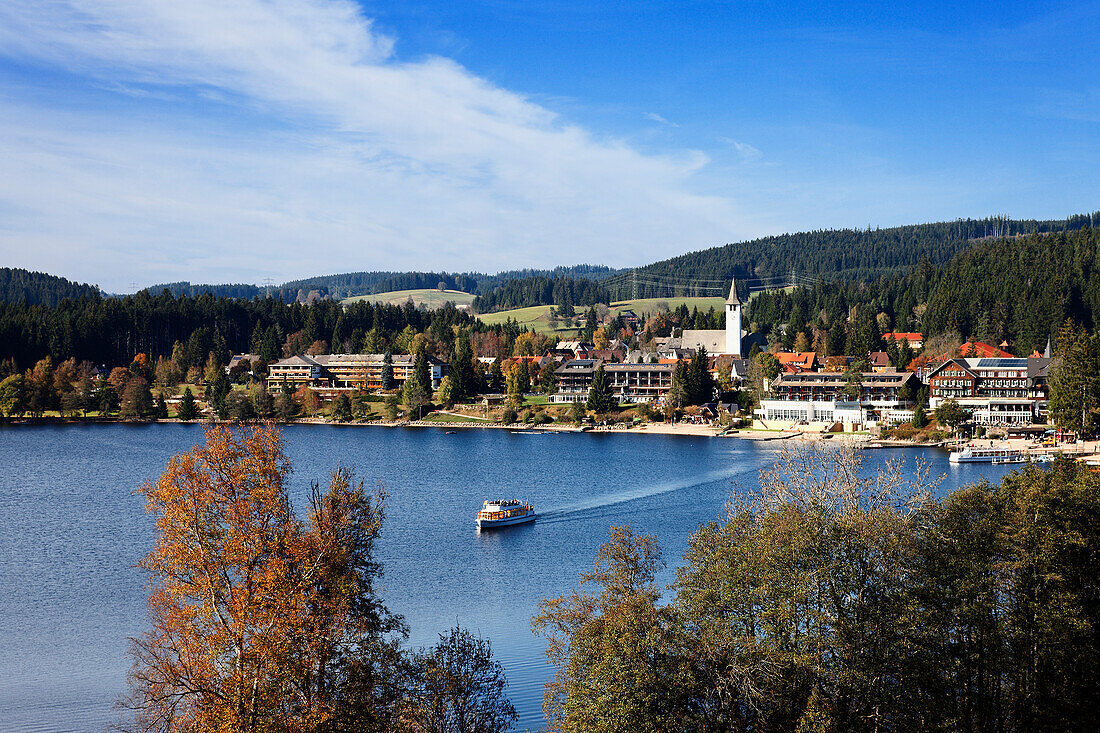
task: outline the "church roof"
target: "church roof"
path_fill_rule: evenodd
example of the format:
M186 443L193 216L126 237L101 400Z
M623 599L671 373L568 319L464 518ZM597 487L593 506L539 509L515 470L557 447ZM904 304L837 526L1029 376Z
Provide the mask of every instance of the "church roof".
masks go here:
M740 304L740 302L736 290L736 284L735 280L731 280L731 288L726 303L728 305L736 305Z

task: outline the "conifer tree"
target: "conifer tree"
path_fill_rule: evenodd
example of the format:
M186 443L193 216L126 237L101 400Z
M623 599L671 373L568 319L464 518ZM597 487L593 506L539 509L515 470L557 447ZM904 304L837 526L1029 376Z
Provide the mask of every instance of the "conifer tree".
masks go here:
M432 388L432 383L426 348L422 343L417 350L414 364L413 377L418 383L423 391L430 396Z
M589 391L587 403L587 408L599 414L607 413L614 409L617 404L604 368L601 363L595 371Z
M347 394L342 393L336 400L333 410L333 417L337 420L344 422L348 422L352 421L354 417L351 403Z
M382 389L387 391L393 389L394 385L394 374L392 353L388 351L383 356L381 375L381 385Z
M177 410L177 418L183 421L189 421L195 419L197 412L194 397L190 387L186 387L183 392Z

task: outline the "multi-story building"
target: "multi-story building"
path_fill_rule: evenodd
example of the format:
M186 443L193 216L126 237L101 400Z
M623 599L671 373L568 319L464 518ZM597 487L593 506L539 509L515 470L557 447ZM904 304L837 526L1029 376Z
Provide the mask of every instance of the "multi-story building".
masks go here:
M904 339L912 349L918 349L922 348L924 339L923 334L916 332L894 332L885 334L884 338L888 340L892 339L899 344Z
M821 422L858 422L888 420L891 413L908 406L921 385L912 372L863 372L856 379L842 372L802 372L793 374L782 373L769 385L771 396L762 400L756 414L766 420Z
M293 390L305 385L314 386L323 380L322 372L323 368L313 357L304 354L294 356L269 364L267 381L269 390L280 389L285 385Z
M1044 357L1013 358L952 358L929 371L926 377L930 394L929 405L934 409L947 399L953 399L969 411L976 422L986 424L1010 424L1029 423L1039 418L1045 409L1046 395L1046 373L1051 359Z
M884 407L895 407L900 402L909 401L898 396L902 387L907 385L914 396L920 384L912 372L863 372L854 380L848 374L839 372L802 372L795 374L781 374L770 384L770 390L775 398L801 401L849 399L873 408Z
M592 359L573 359L565 362L555 370L555 376L557 380L557 391L549 397L549 401L554 402L568 403L586 400L594 374L600 362Z
M644 402L661 399L671 389L675 365L670 363L646 364L629 364L617 363L605 365L605 371L609 378L612 392L618 396L621 402Z
M596 370L602 365L607 376L611 390L621 402L643 402L663 398L671 387L675 365L670 363L649 364L645 363L605 363L598 359L574 359L561 365L555 372L558 384L557 391L549 397L550 402L567 403L586 400Z
M320 390L381 389L384 354L335 354L310 356L302 354L269 365L268 389L281 389L285 382L292 390L306 384ZM394 386L399 388L415 370L415 355L393 354L392 359ZM443 377L449 373L449 365L429 355L428 364L432 388L437 389Z

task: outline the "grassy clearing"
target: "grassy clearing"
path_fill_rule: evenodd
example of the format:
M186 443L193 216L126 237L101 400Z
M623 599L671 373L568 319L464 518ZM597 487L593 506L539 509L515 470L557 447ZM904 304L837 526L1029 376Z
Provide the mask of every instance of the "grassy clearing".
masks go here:
M436 412L425 416L424 421L428 422L449 423L482 422L486 422L486 418L481 417L461 415L446 413L440 413Z
M518 322L522 325L531 327L538 331L550 333L555 331L562 332L575 332L576 329L552 329L549 323L549 311L552 306L544 305L477 315L486 325L502 324L508 319Z
M685 297L683 298L652 298L622 301L612 303L610 307L613 313L618 313L629 309L641 316L645 313L651 313L656 312L660 303L665 303L671 311L677 308L682 304L690 311L695 308L704 313L712 307L720 313L724 310L725 299L721 297Z
M626 310L632 310L639 316L657 311L659 304L665 303L671 311L682 305L686 305L689 311L695 308L704 313L713 307L719 313L723 312L725 299L721 297L683 297L681 298L652 298L618 301L610 305L610 309L613 314L618 314ZM552 328L549 321L549 313L552 306L543 305L476 315L487 325L502 324L508 318L522 325L543 333L570 336L576 334L577 328ZM583 314L585 308L577 307L578 313Z
M348 304L361 301L389 303L395 305L402 305L411 297L416 305L424 304L429 308L438 308L449 302L453 302L457 305L470 305L476 297L472 294L455 290L415 289L348 297L341 302Z

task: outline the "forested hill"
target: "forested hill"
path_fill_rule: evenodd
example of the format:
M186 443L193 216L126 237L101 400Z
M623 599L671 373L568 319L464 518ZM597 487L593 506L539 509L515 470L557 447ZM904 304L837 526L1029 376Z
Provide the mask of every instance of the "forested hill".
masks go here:
M1100 226L1100 211L1088 215L1073 215L1064 220L1014 220L1003 217L971 219L868 230L824 230L769 237L689 253L607 278L602 283L614 299L703 295L724 295L722 283L733 277L751 287L786 283L792 272L800 279L822 277L865 281L906 270L922 261L936 265L945 263L982 240L1049 232L1070 231L1091 226Z
M175 297L187 296L193 298L205 294L209 294L217 297L240 298L250 299L265 292L263 288L250 284L220 284L216 285L202 284L193 284L187 281L175 282L155 285L145 289L154 296L167 290Z
M539 305L557 305L563 308L565 313L570 313L573 306L588 306L598 303L610 303L608 292L594 280L574 277L549 277L537 275L503 283L476 297L473 303L473 310L478 313L521 308Z
M945 334L997 344L1008 340L1014 353L1025 355L1035 349L1042 350L1047 340L1067 318L1093 331L1100 323L1100 227L1061 232L979 242L938 267L926 260L906 272L868 282L829 280L788 292L761 293L754 298L747 313L749 322L763 332L787 331L783 338L790 341L800 332L818 346L843 343L844 333L858 323L878 321L878 330L922 331L927 337Z
M559 279L564 278L588 279L592 280L609 277L619 272L608 267L584 264L558 267L551 270L525 269L490 274L478 273L366 271L317 276L290 281L276 286L266 287L249 284L194 284L185 281L155 285L145 289L154 296L167 289L175 296L185 295L193 297L208 293L216 297L247 298L269 294L288 302L313 291L339 299L354 296L404 290L436 288L443 282L444 288L488 296L496 288L511 281L535 278Z
M23 303L30 305L47 305L52 306L65 299L95 298L99 296L99 289L92 285L77 283L64 278L43 273L14 268L0 268L0 302Z
M402 272L380 271L347 273L314 277L288 282L281 286L280 290L289 293L314 290L329 294L338 299L352 296L413 289L436 288L441 283L448 289L483 295L491 293L493 289L507 282L535 277L552 278L577 278L596 279L610 276L619 272L608 267L584 264L572 266L561 266L550 270L526 269L507 271L492 275L478 272L455 273L439 272Z

